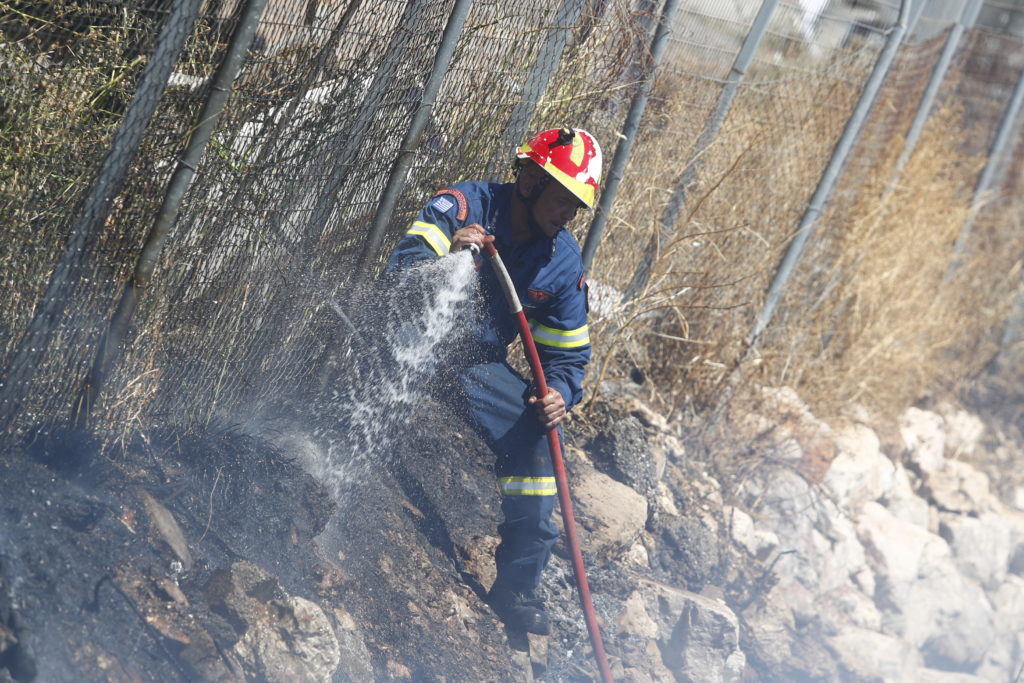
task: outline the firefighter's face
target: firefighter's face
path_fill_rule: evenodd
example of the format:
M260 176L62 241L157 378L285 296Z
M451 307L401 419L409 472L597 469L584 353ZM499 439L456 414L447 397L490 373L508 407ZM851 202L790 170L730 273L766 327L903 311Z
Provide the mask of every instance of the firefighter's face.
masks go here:
M581 201L560 183L552 181L547 184L533 207L533 218L547 237L552 237L572 220L583 205Z

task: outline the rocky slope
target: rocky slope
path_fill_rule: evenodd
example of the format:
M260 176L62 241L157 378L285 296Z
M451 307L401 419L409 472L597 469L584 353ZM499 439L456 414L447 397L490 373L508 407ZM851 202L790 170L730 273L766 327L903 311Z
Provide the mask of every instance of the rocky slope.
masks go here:
M150 433L114 455L73 434L40 436L0 458L0 681L327 681L412 680L421 681L591 680L594 671L565 548L560 546L541 586L553 616L554 635L528 644L504 630L481 599L492 578L498 498L486 449L454 418L423 409L381 451L366 459L329 491L310 475L328 446L285 419L266 438L214 427L202 434ZM876 423L854 410L841 426L822 423L788 388L763 390L759 407L730 428L741 448L722 461L706 462L686 450L686 436L636 399L621 396L568 425L566 452L592 589L616 679L639 681L1014 681L1024 658L1024 490L1009 474L1024 458L1016 447L964 411L910 409L893 424Z

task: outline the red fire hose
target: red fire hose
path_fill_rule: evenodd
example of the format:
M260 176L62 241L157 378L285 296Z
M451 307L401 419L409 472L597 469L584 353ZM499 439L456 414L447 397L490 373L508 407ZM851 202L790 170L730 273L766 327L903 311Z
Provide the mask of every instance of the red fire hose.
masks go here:
M574 572L585 620L602 681L609 683L613 680L601 636L591 597L580 548L559 437L556 428L552 427L547 434L550 453L557 484L557 490L562 511L567 542L571 552ZM510 277L493 243L485 243L484 250L495 270L509 305L510 312L515 316L527 359L535 379L536 395L539 399L548 393L548 389L538 353L520 301Z

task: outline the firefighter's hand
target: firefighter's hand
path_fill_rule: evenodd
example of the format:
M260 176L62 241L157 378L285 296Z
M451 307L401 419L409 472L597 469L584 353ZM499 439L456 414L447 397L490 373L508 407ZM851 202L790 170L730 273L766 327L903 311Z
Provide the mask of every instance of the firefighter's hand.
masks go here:
M528 404L533 405L537 412L538 418L544 428L549 430L554 427L563 420L567 413L563 397L560 392L549 387L547 393L544 397L539 399L535 396L531 396L528 401Z
M494 241L494 235L487 235L483 227L478 224L473 223L458 230L453 234L451 244L450 251L457 253L472 243L482 250L485 244Z

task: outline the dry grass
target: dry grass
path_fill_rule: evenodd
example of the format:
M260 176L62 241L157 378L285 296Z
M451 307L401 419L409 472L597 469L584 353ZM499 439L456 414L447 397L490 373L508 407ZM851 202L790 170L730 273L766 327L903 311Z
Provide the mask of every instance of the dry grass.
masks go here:
M1010 206L993 206L975 230L967 259L946 284L953 244L967 216L974 180L984 160L959 148L964 120L955 100L933 116L894 192L886 193L893 163L902 146L898 132L909 123L910 107L866 164L849 164L836 196L816 226L816 234L753 361L744 368L744 386L733 399L738 407L755 399L757 385L792 385L817 413L831 417L853 402L884 414L934 394L951 394L963 389L998 349L996 343L1019 276L1021 252ZM635 302L595 321L597 379L646 375L649 398L676 414L685 405L700 411L716 404L738 360L771 276L817 182L843 120L858 95L856 72L868 66L863 59L852 59L843 78L808 79L786 84L784 92L756 88L740 97L714 145L707 152L672 237L659 254L648 285ZM708 100L697 81L661 83L660 118L638 144L594 278L623 289L634 271L640 246L651 240L670 188L690 155L695 132L686 128L691 116L700 126L705 117L689 103ZM674 146L663 131L675 129L686 133ZM885 102L874 113L892 112Z
M734 404L756 400L756 386L793 385L818 414L827 416L856 401L880 412L898 408L934 392L957 392L992 356L1021 270L1020 223L1007 220L1021 207L1002 200L983 213L970 244L970 256L948 284L943 281L981 162L980 149L963 150L965 117L955 98L931 122L895 192L885 190L911 109L891 97L875 109L876 131L856 153L762 344ZM650 279L632 303L612 302L591 312L595 355L588 388L600 392L602 380L644 377L648 398L676 417L684 406L698 413L719 403L724 382L732 374L779 259L795 230L876 54L852 49L826 63L789 70L799 53L757 63L713 144L699 156L697 174L673 233L657 250ZM256 233L277 187L269 176L303 170L302 162L286 158L275 171L245 166L209 170L211 205L245 187L255 208L235 233L234 205L189 207L193 231L170 249L138 318L138 332L97 411L99 421L125 430L161 414L204 423L255 394L275 392L318 363L323 299L315 292L287 291L288 258L307 251L297 231L294 246L274 249ZM48 46L10 40L0 45L6 90L25 101L24 115L0 110L4 151L0 216L14 226L15 247L0 254L10 292L0 324L13 331L24 329L63 241L69 218L106 146L141 64L118 62L134 23L122 33L107 31L76 37L77 58L40 70L31 65ZM632 279L720 90L716 65L679 53L661 74L591 278L621 291ZM435 123L451 146L444 160L417 169L410 183L452 182L460 170L489 168L497 138L529 65L508 30L528 21L495 5L478 11ZM604 142L607 164L640 71L629 67L643 57L646 42L627 3L614 2L598 17L584 16L535 116L532 129L566 123L587 127ZM186 111L168 111L165 136L140 153L134 182L102 235L103 287L121 284L163 185L157 160L170 157L191 118ZM263 95L293 92L291 61L278 70L248 72L223 134L228 140L263 106ZM46 408L51 411L88 362L90 347L71 336L54 354ZM362 238L364 228L353 222L323 236L323 260ZM79 304L103 321L109 313L97 284ZM303 133L326 135L327 119L302 120ZM202 262L224 252L223 270L203 276ZM202 54L185 70L206 73ZM216 294L185 296L207 286ZM161 389L179 383L176 395Z
M700 170L670 239L658 253L650 280L633 306L597 324L612 332L606 341L598 328L599 353L607 357L614 346L616 355L607 374L627 374L630 364L637 364L656 381L658 399L671 407L688 401L703 406L713 402L716 386L735 361L782 248L789 238L822 170L841 119L834 112L849 110L857 93L850 83L824 79L785 83L785 99L754 89L740 95L714 144L699 158ZM719 87L700 78L679 76L659 83L660 98L644 136L638 143L594 277L623 289L636 270L642 249L656 235L660 217L677 179L693 153L692 147ZM821 111L793 108L793 102L822 102ZM695 110L692 102L704 103Z
M971 348L982 342L988 329L998 322L999 307L987 298L1005 288L998 283L1007 265L995 254L978 254L948 283L943 282L951 263L952 247L967 217L970 194L962 168L978 167L976 160L962 158L947 131L959 124L957 112L944 112L935 118L903 178L901 188L879 202L885 185L872 182L845 215L833 217L840 224L836 242L838 256L834 268L843 275L827 300L809 320L798 355L804 360L793 372L793 381L823 409L833 413L840 406L855 402L884 410L908 405L930 390L944 386L978 371L988 355ZM971 286L980 278L988 280L987 287Z

